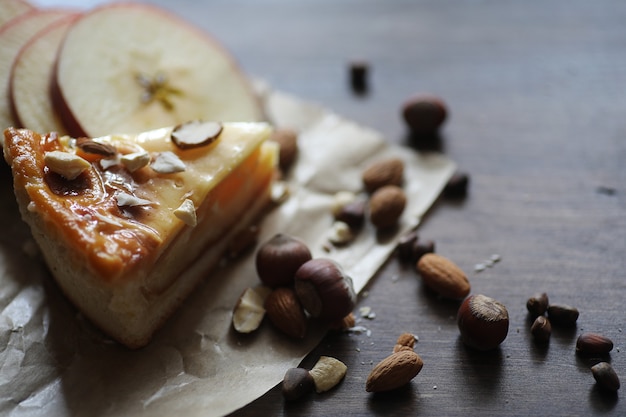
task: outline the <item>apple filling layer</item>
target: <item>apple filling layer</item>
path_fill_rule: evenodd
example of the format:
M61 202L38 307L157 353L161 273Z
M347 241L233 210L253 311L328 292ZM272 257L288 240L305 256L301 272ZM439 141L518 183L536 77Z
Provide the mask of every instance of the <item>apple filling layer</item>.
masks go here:
M90 318L113 337L132 347L145 344L153 332L215 264L238 231L250 224L267 203L277 160L277 147L266 140L271 128L263 123L225 123L213 132L209 140L197 141L191 136L192 146L183 146L176 141L179 128L165 128L134 135L114 135L94 139L59 137L53 134L42 135L26 130L6 129L5 134L5 157L12 167L16 194L24 218L28 222L53 274L68 297ZM199 133L193 127L192 136Z

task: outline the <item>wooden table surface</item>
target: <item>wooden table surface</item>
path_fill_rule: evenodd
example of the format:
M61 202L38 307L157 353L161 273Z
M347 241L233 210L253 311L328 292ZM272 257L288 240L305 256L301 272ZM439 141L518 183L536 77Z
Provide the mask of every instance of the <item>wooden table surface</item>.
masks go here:
M401 103L414 92L431 92L445 99L451 114L441 134L442 151L471 176L470 194L463 201L438 200L418 230L422 238L435 240L437 252L452 259L469 274L473 293L484 293L506 304L510 314L510 334L498 350L482 354L468 350L461 344L455 318L458 303L445 302L425 291L415 269L391 258L372 282L357 307L370 306L376 318L361 321L372 333L329 335L302 363L309 368L320 355L335 356L350 368L344 381L332 391L293 404L284 402L278 387L233 415L418 415L422 416L515 415L626 415L623 393L609 397L597 389L589 367L602 358L585 358L575 355L575 340L582 331L600 332L616 343L608 359L626 383L626 68L626 1L553 0L504 1L496 0L410 0L220 1L207 3L158 1L215 34L233 53L248 73L267 80L273 87L322 104L358 122L383 132L390 142L410 145L400 114ZM420 374L405 388L384 396L365 393L365 381L374 364L388 355L398 335L406 330L420 337L416 349L426 363ZM525 303L532 294L546 291L552 302L576 306L581 313L575 330L555 330L548 348L540 348L532 342ZM348 64L355 59L364 59L371 66L369 94L354 95L348 85ZM502 261L478 274L473 267L494 254L500 254Z
M329 334L301 365L309 368L321 354L344 360L349 369L345 380L332 391L294 403L284 403L279 386L232 415L284 415L288 416L369 415L470 416L548 415L557 416L626 415L623 387L617 396L606 395L596 388L589 367L601 359L609 360L626 384L626 112L626 1L545 0L386 0L306 0L222 0L209 2L153 0L212 32L235 55L247 73L268 81L273 87L324 105L336 112L382 132L390 142L411 145L399 113L402 102L414 92L431 92L445 99L451 114L441 133L441 150L472 178L468 197L460 201L438 200L418 230L423 239L435 239L437 252L457 262L469 275L473 293L484 293L506 304L510 315L510 333L499 349L484 354L468 350L461 344L455 319L458 303L444 301L425 291L415 268L390 259L360 298L358 307L370 306L376 317L360 321L372 334ZM365 381L374 364L389 354L398 335L406 330L420 337L416 349L426 363L420 374L404 388L382 396L365 393ZM548 348L540 348L532 342L525 303L535 292L547 292L552 302L576 306L581 313L575 330L555 329ZM583 331L599 332L611 338L616 346L607 358L576 356L575 339ZM357 96L348 88L348 64L358 58L370 64L369 93ZM497 253L502 261L478 274L473 267Z

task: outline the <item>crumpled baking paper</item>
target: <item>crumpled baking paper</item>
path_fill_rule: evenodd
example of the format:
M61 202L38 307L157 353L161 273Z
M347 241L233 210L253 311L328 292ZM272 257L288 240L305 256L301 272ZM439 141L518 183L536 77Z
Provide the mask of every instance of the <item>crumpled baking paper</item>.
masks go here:
M258 283L254 266L254 251L249 251L244 257L223 265L207 279L157 334L151 344L139 350L131 351L109 340L82 317L62 295L39 258L26 226L21 222L12 193L10 173L3 163L0 174L0 226L4 232L0 237L0 414L14 416L164 416L183 415L189 417L227 414L255 400L281 381L287 368L296 366L322 339L326 329L313 326L304 340L294 341L281 334L266 322L252 335L239 335L231 328L232 309L243 290ZM289 198L270 212L261 224L260 243L280 232L303 238L310 247L315 257L330 257L339 262L353 279L357 291L361 290L389 256L400 233L418 225L419 219L433 202L455 169L454 163L439 154L418 154L406 148L389 145L379 133L341 117L322 107L265 87L262 95L268 117L277 126L299 130L299 158L288 178ZM394 155L406 161L405 184L409 202L398 230L390 235L378 236L371 226L366 226L353 243L343 248L324 249L327 234L332 223L330 208L334 193L347 190L357 192L361 190L360 173L370 162Z

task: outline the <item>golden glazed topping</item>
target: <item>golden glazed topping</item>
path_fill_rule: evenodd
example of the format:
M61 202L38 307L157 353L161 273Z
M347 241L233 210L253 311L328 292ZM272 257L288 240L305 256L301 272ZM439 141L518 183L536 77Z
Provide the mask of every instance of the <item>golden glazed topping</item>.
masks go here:
M5 154L14 171L16 193L30 199L29 212L35 213L63 239L76 248L77 256L85 253L87 265L105 279L112 281L123 274L146 263L153 262L183 228L190 227L180 215L180 208L183 203L198 208L216 186L232 173L240 173L239 178L228 178L232 186L222 187L218 196L210 196L213 200L230 198L245 178L245 170L255 169L259 163L260 147L269 132L269 126L263 124L227 123L217 139L208 145L182 150L171 141L172 128L159 129L136 135L120 135L101 137L89 142L68 138L50 134L41 136L28 130L7 129L5 133ZM52 169L46 162L45 154L60 151L89 161L89 166L71 180L60 174L58 168ZM152 163L164 154L178 167L170 172L152 169ZM126 155L144 155L143 162L129 166L121 161ZM151 157L149 162L144 159L146 153ZM111 149L115 149L117 154L111 155Z

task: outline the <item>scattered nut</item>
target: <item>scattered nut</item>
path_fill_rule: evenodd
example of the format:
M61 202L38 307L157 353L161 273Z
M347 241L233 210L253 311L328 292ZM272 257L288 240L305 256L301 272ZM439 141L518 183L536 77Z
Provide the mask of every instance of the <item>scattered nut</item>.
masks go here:
M295 401L312 392L315 388L315 383L309 371L303 368L289 368L285 375L282 384L282 394L286 401Z
M597 383L600 388L606 391L614 393L618 391L620 387L620 381L618 375L610 364L606 362L601 362L591 367L591 371L593 376Z
M380 230L390 228L397 224L405 208L407 200L405 193L400 187L393 185L386 185L374 192L370 199L369 205L370 213L370 220L375 227Z
M352 61L349 66L350 74L350 83L352 90L356 93L361 94L365 93L368 89L368 84L369 64L365 61L360 60L358 61Z
M279 166L282 172L286 172L293 165L298 153L298 134L295 130L287 128L280 128L274 130L268 139L279 144Z
M352 312L351 312L343 318L330 324L329 328L332 330L338 331L342 331L347 330L355 326L356 322L356 318Z
M543 293L537 294L527 300L526 307L532 317L542 316L547 312L549 304L549 300L548 296L545 292Z
M332 322L341 319L350 313L356 304L356 295L351 277L347 276L338 264L330 259L316 258L305 263L295 272L295 291L300 301L306 310L313 317Z
M579 316L579 311L575 308L570 306L564 305L549 305L547 310L549 319L553 325L564 326L574 326Z
M240 333L250 333L256 330L260 325L265 315L266 311L264 307L266 297L269 295L269 291L249 287L245 289L234 307L232 321L234 329Z
M245 228L239 232L237 234L233 239L229 247L228 246L227 254L229 258L233 259L238 257L247 250L256 244L260 232L260 228L256 225L252 225Z
M505 339L508 333L509 325L509 316L506 307L501 303L489 297L479 294L467 297L462 304L458 311L457 321L463 342L468 346L475 349L483 351L494 349L500 345Z
M451 299L461 299L467 296L470 291L470 283L465 273L454 263L450 260L440 255L432 253L429 253L422 256L417 264L417 268L425 285L432 289L443 297Z
M271 287L275 287L283 285L289 285L293 283L295 274L299 267L312 258L311 252L304 242L294 237L279 233L261 245L256 254L256 268L258 276L263 283Z
M335 386L345 377L347 370L347 366L342 362L336 358L325 356L321 356L315 365L309 372L314 381L316 392L319 393L326 392Z
M336 220L344 223L348 225L350 229L354 231L359 229L363 226L365 219L365 212L366 202L362 199L357 199L344 205L335 217Z
M435 242L432 240L427 240L423 241L419 240L413 245L413 262L418 262L422 256L428 253L435 253Z
M432 134L436 132L444 122L447 116L447 108L442 99L433 95L425 94L420 94L412 97L405 102L402 109L402 115L412 133L419 134Z
M397 246L397 251L398 257L400 261L408 263L413 261L413 246L417 243L419 238L418 234L414 229L400 236Z
M600 334L594 333L582 333L578 338L576 344L576 352L580 354L606 354L610 352L613 348L613 343L611 339Z
M284 287L280 287L273 290L267 297L265 301L264 306L267 315L273 325L286 334L292 337L302 339L306 335L307 327L307 319L300 303L295 293L292 289Z
M117 153L117 149L113 145L105 143L90 138L82 137L76 139L76 146L83 152L87 154L93 154L102 156L107 157L114 157Z
M377 364L370 373L366 382L366 392L380 392L393 390L405 385L413 379L421 370L423 366L423 362L420 356L412 350L402 350L392 354Z
M222 123L211 121L207 122L195 121L191 121L179 125L174 128L171 135L172 142L181 149L188 149L208 145L214 142L218 138L223 129Z
M550 322L545 316L541 315L536 318L532 325L530 330L532 335L537 343L542 344L547 344L550 340L552 329Z
M466 197L470 181L469 174L462 172L456 172L448 181L443 191L443 195L448 198L453 198L453 199Z
M155 172L163 174L169 174L186 171L186 167L183 161L174 153L169 151L165 151L157 154L154 160L151 165L151 167Z
M185 223L189 226L194 227L197 225L197 220L195 206L191 199L188 198L183 201L179 207L174 210L174 215Z
M414 334L408 333L402 333L397 340L393 350L394 353L403 350L413 350L415 345L416 339Z
M75 179L86 170L92 166L88 161L77 155L72 153L60 151L52 151L50 152L46 152L44 156L44 161L47 167L53 172L69 180L73 180Z
M372 193L382 187L388 185L402 186L404 175L404 162L399 158L391 158L388 159L377 161L368 166L362 173L362 181L365 188L368 193Z

